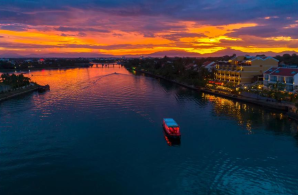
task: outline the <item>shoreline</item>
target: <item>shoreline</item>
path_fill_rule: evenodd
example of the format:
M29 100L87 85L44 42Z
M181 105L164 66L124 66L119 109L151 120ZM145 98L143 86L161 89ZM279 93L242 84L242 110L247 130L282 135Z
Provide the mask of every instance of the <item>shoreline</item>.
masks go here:
M220 92L217 90L208 89L204 88L197 88L193 86L189 86L189 85L172 80L163 77L158 75L152 74L152 73L140 70L137 70L137 72L156 78L162 79L166 81L171 82L180 86L182 86L186 88L210 94L229 99L242 102L253 104L257 106L284 113L288 118L298 121L298 114L293 113L288 111L290 110L289 106L278 103L272 103L261 100L245 97L237 95L238 96L234 96L231 94L227 94L227 92Z
M5 92L7 93L0 94L0 102L8 100L31 92L37 91L41 89L45 89L46 87L47 86L36 85L34 86L30 86L24 89L19 89L9 92Z
M44 70L57 69L64 69L79 68L87 68L89 67L79 66L65 66L61 67L42 67L26 69L0 69L0 72L8 72L23 71L28 71L31 70L29 71L33 70L31 71L37 70L41 70L46 69Z

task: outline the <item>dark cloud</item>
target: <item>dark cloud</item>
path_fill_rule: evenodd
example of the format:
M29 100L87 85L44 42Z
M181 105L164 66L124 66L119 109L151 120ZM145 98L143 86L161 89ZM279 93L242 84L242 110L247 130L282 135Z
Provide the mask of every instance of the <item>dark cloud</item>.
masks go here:
M116 37L122 37L123 35L119 33L113 33L113 36Z
M83 37L87 36L87 34L83 32L79 32L78 35L79 37Z
M4 30L17 31L25 31L29 28L25 25L13 24L7 24L9 25L4 25L0 27L0 29Z
M203 34L199 33L200 34L196 33L192 33L183 32L179 33L174 33L166 35L162 35L161 37L169 40L176 41L177 41L182 38L195 37L207 37Z
M27 20L34 20L34 18L27 14L22 13L22 11L11 11L3 9L0 8L0 23L21 23L25 24ZM19 7L18 9L20 9Z
M90 34L113 33L112 35L119 38L127 33L138 35L142 34L145 37L161 37L172 41L174 46L183 46L191 48L227 47L231 44L235 46L252 45L296 48L297 42L266 40L263 38L283 36L289 36L298 39L298 14L297 10L298 4L298 0L187 0L86 0L0 0L0 29L16 31L24 31L29 29L33 29L46 32L54 30L59 31L60 36L73 36L86 37ZM203 34L189 33L189 26L184 22L191 22L198 28L205 24L208 25L223 26L228 24L243 23L257 23L256 27L248 27L230 31L226 36L239 37L244 41L234 41L222 40L218 43L211 45L200 46L196 43L182 43L178 40L184 37L203 37ZM89 45L67 45L61 43L59 46L43 45L15 44L0 43L2 47L13 48L48 48L59 47L80 48L103 49L131 49L143 47L146 48L155 47L152 45L136 45L124 44L107 46ZM225 27L218 27L219 32Z
M15 0L13 2L5 0L0 0L1 7L0 16L0 21L11 21L28 23L47 22L51 23L58 22L64 23L76 14L74 13L79 10L86 12L81 17L85 17L90 11L99 12L103 12L110 15L126 17L132 19L135 17L150 17L154 16L171 18L177 20L193 21L210 24L219 25L250 21L269 16L277 16L280 18L288 18L286 17L298 18L298 14L297 10L298 4L297 0L214 0L154 0L111 0L107 1L89 0L38 0L33 1ZM153 23L149 19L148 24ZM62 19L62 15L64 20L54 20L57 19ZM92 18L97 17L92 15Z
M278 28L276 28L269 26L258 26L254 27L247 27L239 29L234 32L226 34L229 36L237 37L241 35L250 35L264 37L272 36L274 34L278 34Z
M59 36L68 37L73 37L77 35L72 34L60 33L62 34Z
M58 45L49 45L43 44L45 45L39 44L41 45L31 44L11 43L4 42L0 42L1 47L9 48L13 49L14 48L19 48L36 49L40 49L59 48L79 48L98 49L110 50L121 49L132 49L147 48L151 49L155 47L164 46L164 45L144 44L134 44L136 45L128 44L119 44L103 46L101 45L90 45L80 44L82 45L76 44L62 44L62 43Z
M60 47L58 46L48 45L44 45L28 44L16 43L12 43L2 42L0 41L1 48L2 47L10 49L18 48L27 49L38 49L47 48L51 48ZM59 46L62 47L62 46L63 45Z
M254 27L248 27L242 28L233 32L226 34L229 36L238 37L242 35L248 35L262 37L264 38L269 37L290 36L290 37L298 39L298 26L294 28L287 28L282 26L278 28L279 27L269 26L258 26Z
M104 46L100 45L85 45L71 44L67 44L60 47L75 48L80 48L97 49L111 50L126 49L136 49L143 48L152 49L156 47L158 47L165 46L165 45L147 44L122 44L108 45Z
M90 28L86 28L70 27L61 26L57 28L55 28L55 30L64 32L68 32L72 31L79 32L85 31L86 32L96 32L107 33L111 31L104 29Z
M0 36L0 38L4 38L4 36Z

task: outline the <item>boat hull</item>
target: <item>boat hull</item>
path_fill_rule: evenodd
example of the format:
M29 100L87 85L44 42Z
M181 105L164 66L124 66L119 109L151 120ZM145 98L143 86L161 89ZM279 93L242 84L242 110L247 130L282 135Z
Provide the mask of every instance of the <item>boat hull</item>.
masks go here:
M164 130L164 137L166 141L169 146L179 146L181 145L181 141L180 137L175 137L173 138L168 136L168 135Z
M174 139L180 139L181 138L181 134L180 133L178 134L174 134L169 131L168 128L167 129L165 125L162 125L164 130L164 131L169 138Z

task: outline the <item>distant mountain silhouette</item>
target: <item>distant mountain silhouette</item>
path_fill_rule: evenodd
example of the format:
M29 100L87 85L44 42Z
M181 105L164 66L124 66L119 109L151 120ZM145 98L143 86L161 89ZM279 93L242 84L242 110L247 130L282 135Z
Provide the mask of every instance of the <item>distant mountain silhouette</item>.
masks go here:
M155 52L155 53L144 55L144 56L161 57L167 56L170 57L200 57L201 55L197 53L188 52L179 50L171 50L169 51Z
M180 50L172 50L152 53L150 54L128 55L124 55L127 57L138 57L142 56L147 57L162 57L166 56L171 57L219 57L227 55L232 56L230 55L236 54L237 56L242 55L251 55L253 56L263 54L270 56L282 55L286 53L290 54L297 53L294 51L287 51L280 53L269 52L255 53L246 53L238 50L234 50L230 48L229 48L209 54L202 54L190 52L188 52ZM105 54L95 53L55 53L41 54L37 54L21 55L17 53L9 53L5 52L1 53L0 51L0 58L77 58L81 57L86 58L117 57L121 57L123 56L118 56Z
M32 54L26 55L26 57L31 58L37 57L50 58L80 58L78 57L87 58L104 57L115 57L112 55L101 54L95 53L50 53L46 54L41 54L35 55L37 54Z
M16 53L0 53L0 58L20 58L25 57Z
M263 54L267 56L273 56L273 57L277 55L290 54L297 53L294 51L286 51L281 53L269 52L263 52L251 53L253 52L248 53L237 50L232 49L228 48L211 54L205 54L202 56L207 57L218 57L226 55L230 55L230 56L234 54L238 55L236 56L245 55L249 55L253 56L257 55L261 55Z
M0 58L77 58L81 57L86 58L105 57L116 57L112 55L101 54L95 53L56 53L40 54L36 54L20 55L16 53L0 53Z
M221 50L210 54L204 54L194 53L183 51L175 51L177 50L171 51L166 51L153 53L148 55L144 55L144 56L161 57L165 56L165 55L169 57L211 57L219 57L227 55L231 56L234 54L238 55L236 56L245 55L250 55L252 56L264 54L264 55L271 56L282 55L288 53L286 54L290 54L297 53L294 51L287 51L280 53L269 52L265 52L259 53L261 52L255 53L246 53L241 51L228 48L223 50Z

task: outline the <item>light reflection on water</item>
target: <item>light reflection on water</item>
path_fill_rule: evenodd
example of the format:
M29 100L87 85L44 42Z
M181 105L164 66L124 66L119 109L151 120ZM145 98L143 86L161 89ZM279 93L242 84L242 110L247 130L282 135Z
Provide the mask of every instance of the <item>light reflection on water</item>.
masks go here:
M123 68L93 68L33 71L26 75L39 84L50 84L52 91L41 94L35 93L0 103L0 193L5 194L136 194L282 194L298 194L298 170L297 125L283 116L257 107L206 94L202 94L159 80L131 74ZM173 117L181 126L181 144L171 143L163 133L161 122L163 117Z

